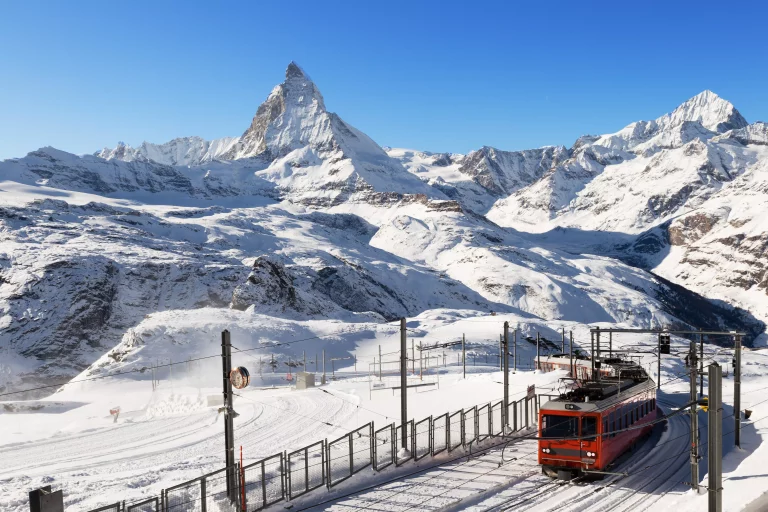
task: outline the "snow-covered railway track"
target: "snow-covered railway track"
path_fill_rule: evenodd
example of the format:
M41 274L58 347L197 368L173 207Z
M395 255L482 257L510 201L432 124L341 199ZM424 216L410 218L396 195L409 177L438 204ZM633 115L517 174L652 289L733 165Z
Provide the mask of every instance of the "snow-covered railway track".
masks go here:
M223 465L222 419L215 409L206 408L185 414L166 417L120 419L119 423L70 434L61 433L46 439L0 446L0 510L21 511L26 501L25 489L41 485L54 475L57 480L76 482L78 494L87 499L67 507L74 511L91 509L103 503L103 497L107 495L131 501L159 492L160 488L167 487L218 469ZM344 425L354 415L355 405L321 393L290 392L271 396L250 392L236 401L235 442L243 445L246 463L286 450L291 450L340 433L341 429L327 424ZM135 482L128 487L126 481Z

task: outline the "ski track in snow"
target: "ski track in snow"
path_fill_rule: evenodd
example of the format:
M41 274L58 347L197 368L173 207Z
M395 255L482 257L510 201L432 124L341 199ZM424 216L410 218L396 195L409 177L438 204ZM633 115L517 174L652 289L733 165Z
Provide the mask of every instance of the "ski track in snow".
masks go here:
M147 481L157 481L162 473L168 473L179 483L220 468L223 449L222 420L213 409L193 414L125 423L75 434L58 435L45 441L29 442L0 447L0 510L12 512L27 511L27 490L41 479L54 475L56 479L79 482L78 495L90 496L79 504L67 507L67 511L89 510L95 507L100 496L122 496L127 502L158 494L160 487L134 490ZM319 392L311 391L270 397L259 396L258 392L242 393L243 399L236 401L236 409L240 415L235 421L238 445L243 446L245 464L286 449L304 446L308 431L319 439L342 430L318 422L343 423L355 409L354 405ZM166 480L161 487L170 486Z

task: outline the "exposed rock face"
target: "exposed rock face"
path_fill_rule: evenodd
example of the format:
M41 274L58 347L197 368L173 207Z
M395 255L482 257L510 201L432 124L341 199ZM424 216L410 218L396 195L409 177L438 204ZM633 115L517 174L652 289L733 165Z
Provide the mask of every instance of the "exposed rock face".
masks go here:
M237 283L244 278L246 271L239 263L189 241L201 238L193 225L172 230L166 222L150 214L93 203L77 207L62 201L46 200L27 207L0 208L0 347L11 348L16 358L0 357L0 391L40 385L40 379L55 384L76 374L118 343L126 330L150 313L174 308L225 307ZM5 379L5 370L10 370L10 380Z
M264 311L264 306L269 310L277 309L282 312L290 310L303 313L306 309L306 305L293 283L293 278L282 263L260 255L253 264L253 268L246 281L235 288L232 298L231 307L235 309L244 310L253 305L257 306L260 312Z
M459 171L472 177L474 181L493 194L499 196L506 196L525 186L529 185L541 178L546 171L568 156L567 152L563 146L553 146L539 149L513 152L499 150L489 147L484 147L479 150L469 153L462 161Z
M716 223L720 221L719 217L715 215L704 213L699 213L686 216L681 219L675 221L668 227L669 235L669 240L672 245L686 245L690 243L695 242L712 230Z
M742 128L732 130L727 132L715 139L717 141L728 140L732 140L744 145L768 145L768 124L759 121Z
M271 159L280 157L299 147L306 145L314 145L318 149L333 150L332 141L327 132L335 119L326 112L324 101L320 92L308 76L295 62L291 62L286 70L285 82L275 87L265 102L260 105L253 119L250 127L246 130L232 149L226 153L225 158L234 159L259 155L268 151Z
M370 311L378 313L387 319L394 319L406 316L408 312L408 308L399 297L396 292L372 277L363 268L352 268L348 265L340 267L326 267L317 271L318 278L312 283L312 288L326 296L332 301L348 311L365 312Z

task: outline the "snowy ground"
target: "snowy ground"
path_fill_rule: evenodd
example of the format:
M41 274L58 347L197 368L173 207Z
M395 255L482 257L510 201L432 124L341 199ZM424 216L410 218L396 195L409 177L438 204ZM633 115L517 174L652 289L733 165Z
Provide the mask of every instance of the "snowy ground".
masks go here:
M2 403L0 421L0 509L15 512L27 510L27 491L44 484L63 489L68 511L85 511L115 500L133 501L158 494L160 490L222 467L223 421L207 396L221 396L215 378L220 360L213 358L173 366L175 374L159 369L160 385L154 392L148 374L133 374L72 384L43 401ZM642 510L659 508L698 511L706 505L704 493L695 498L683 482L688 481L688 416L678 416L656 430L651 438L615 469L629 473L628 478L608 477L601 482L560 485L542 477L536 463L536 441L522 440L504 448L492 448L477 457L450 460L453 454L377 473L367 470L328 493L322 488L293 503L297 510L310 506L338 511L467 509L477 511L500 510ZM397 349L398 331L385 326L380 334L347 345L357 357L358 374L350 364L337 372L338 379L320 390L296 391L287 386L284 374L265 369L235 401L236 446L242 445L245 463L285 450L299 448L326 437L333 438L372 420L379 428L399 418L399 397L388 391L371 391L366 367L381 343L384 354ZM768 417L768 350L744 352L743 407L753 410L752 420L743 422L742 450L733 448L732 377L725 378L724 509L738 511L761 496L768 484L761 462L766 450L763 440ZM415 420L502 398L497 359L486 364L484 355L469 361L467 380L462 378L452 352L445 362L455 364L439 369L439 388L411 391L409 408ZM428 315L409 333L426 344L428 333L437 340L462 331L479 347L484 338L490 355L498 350L498 333L503 318L470 318L449 323ZM686 401L688 386L682 362L673 356L663 362L660 404L665 413ZM527 369L511 376L511 398L520 397L532 382L542 394L558 388L558 373L535 374ZM731 359L728 351L708 345L705 351L726 367ZM257 369L256 357L235 352L234 363ZM616 346L650 341L627 337L613 340ZM518 357L523 363L532 351L521 340ZM109 415L109 408L119 405L122 412L116 424ZM706 414L700 412L701 440L706 441ZM143 351L162 350L161 342L145 344ZM574 328L576 339L585 339L586 327ZM701 466L702 483L706 483L706 457ZM213 337L208 348L215 351L219 341ZM681 340L672 353L683 350ZM653 372L655 364L644 361ZM433 368L430 378L438 379Z

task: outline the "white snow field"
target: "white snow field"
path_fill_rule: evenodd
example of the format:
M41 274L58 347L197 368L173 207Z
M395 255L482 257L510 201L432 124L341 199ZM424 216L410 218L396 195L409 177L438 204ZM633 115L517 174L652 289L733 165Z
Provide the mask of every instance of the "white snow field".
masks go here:
M170 323L168 314L146 320L147 330L156 333L112 368L102 359L75 380L131 369L141 361L163 361L173 346L180 360L213 357L156 369L161 384L153 391L149 371L67 385L50 397L39 401L6 402L0 420L3 436L0 448L0 509L12 511L27 510L27 491L47 483L64 490L67 510L84 511L118 500L136 502L173 485L221 468L223 464L223 421L214 405L207 405L208 396L220 397L219 329L230 326L234 346L233 363L251 368L253 386L237 393L236 447L242 446L245 464L284 450L297 449L324 438L332 439L372 420L378 428L399 419L399 393L372 390L368 368L381 343L385 362L396 361L400 338L395 324L372 326L363 339L358 333L340 332L327 347L355 339L358 372L348 359L343 369L336 368L338 379L319 389L298 391L291 388L282 369L273 372L266 363L260 377L258 357L268 361L270 350L252 350L264 327L252 312L231 312L232 317L222 319L204 311L178 315ZM378 472L368 469L328 493L324 487L292 502L295 508L341 510L433 510L447 507L472 510L643 510L658 507L696 511L705 507L706 496L693 497L684 483L688 478L688 418L681 414L658 426L653 435L615 469L630 474L624 478L609 476L595 483L566 484L545 478L536 464L536 441L523 439L478 455L449 462L457 452ZM409 391L409 412L417 419L502 399L502 374L498 370L498 331L504 319L517 326L518 317L486 316L454 321L412 320L415 341L444 340L463 332L476 356L468 358L468 376L463 380L454 349L445 358L454 366L434 366L424 380L434 380L439 371L439 386ZM732 377L724 379L724 498L727 510L737 510L760 497L768 481L761 468L766 449L762 442L768 420L768 350L744 351L743 406L753 411L751 420L743 422L742 449L733 448ZM665 356L659 403L666 414L687 401L688 382L680 358ZM510 376L510 398L519 399L533 383L541 394L556 392L562 372L535 373L528 368ZM297 322L293 329L285 328L272 340L285 343L294 340L300 326L318 335L339 330L337 325L319 322ZM706 344L706 359L728 366L732 351ZM653 337L616 335L615 347L656 343ZM523 362L535 353L535 347L519 338L518 358ZM587 327L573 324L563 326L581 340L588 336ZM544 325L522 324L521 331L551 332ZM706 443L706 414L700 412L701 440ZM675 339L672 352L681 352L688 341ZM119 420L114 424L108 409L120 406ZM643 360L653 375L656 364L650 356ZM702 482L706 484L706 456L701 463ZM418 382L419 362L410 381Z
M732 378L725 379L725 510L759 510L768 500L763 439L768 399L768 294L768 124L747 122L731 103L706 90L657 120L636 122L613 134L580 137L570 149L558 145L516 152L484 147L464 155L384 148L328 110L318 86L293 62L241 136L207 141L194 136L77 156L48 146L0 164L0 511L26 511L29 490L48 484L64 490L67 511L86 511L119 500L131 503L223 467L223 419L218 412L221 394L220 335L231 331L234 363L251 369L252 385L236 396L236 443L246 463L342 434L373 420L378 428L399 419L399 396L389 388L398 364L399 318L406 318L409 347L449 342L467 338L467 377L463 379L457 346L432 352L424 376L414 360L408 382L428 385L411 389L408 406L413 420L497 401L502 397L497 341L506 320L518 339L517 370L510 380L513 399L534 383L540 393L556 393L561 372L533 373L536 333L545 338L545 355L560 349L562 331L573 331L577 349L589 351L589 326L659 329L698 328L746 332L742 405L754 413L744 424L741 449L733 448ZM520 432L505 446L488 443L458 459L447 453L377 473L367 469L328 492L322 488L291 502L292 509L375 510L703 510L706 498L687 489L688 419L681 414L660 425L651 438L617 465L628 477L608 476L600 482L560 484L542 477L536 463L535 443ZM680 356L664 358L660 403L665 413L686 402L688 388ZM293 391L286 375L301 366L318 373L324 351L330 382L321 389ZM731 339L709 339L707 357L729 366ZM655 342L651 337L621 336L616 346ZM383 384L372 375L382 347ZM701 440L706 440L707 419L701 414ZM655 363L642 360L655 380ZM706 452L700 474L706 483ZM120 407L116 423L109 410Z

